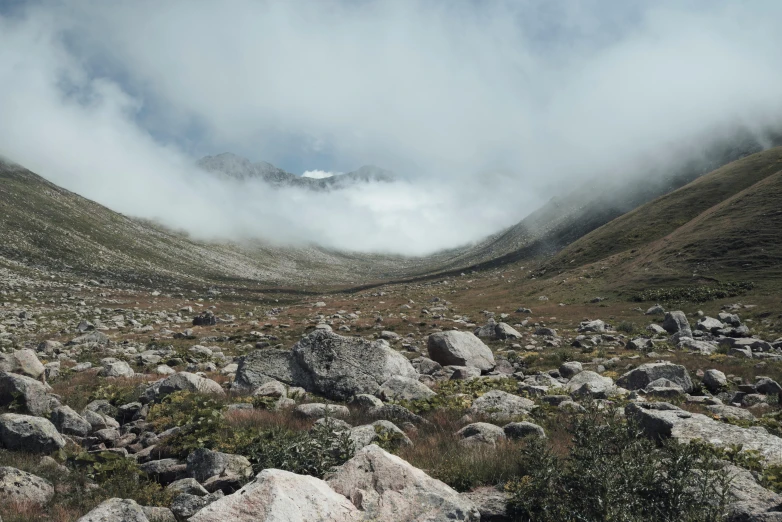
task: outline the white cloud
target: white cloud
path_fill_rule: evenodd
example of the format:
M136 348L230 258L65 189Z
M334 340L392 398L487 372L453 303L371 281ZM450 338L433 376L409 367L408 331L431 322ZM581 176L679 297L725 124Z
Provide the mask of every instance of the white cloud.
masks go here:
M697 152L703 136L741 123L754 127L777 122L782 114L782 36L775 24L782 14L780 2L606 2L478 2L338 1L195 3L183 0L107 3L95 0L76 0L65 3L29 3L21 14L0 18L0 152L59 184L124 213L156 218L204 237L261 237L279 241L314 241L335 248L423 253L472 241L515 222L556 192L596 173L626 174L642 158L666 160L676 151ZM231 151L279 164L292 157L315 153L338 160L320 168L346 170L370 163L400 171L413 181L317 194L221 184L191 168L195 155Z
M308 170L303 173L302 176L303 177L318 179L329 178L342 173L329 172L321 170Z

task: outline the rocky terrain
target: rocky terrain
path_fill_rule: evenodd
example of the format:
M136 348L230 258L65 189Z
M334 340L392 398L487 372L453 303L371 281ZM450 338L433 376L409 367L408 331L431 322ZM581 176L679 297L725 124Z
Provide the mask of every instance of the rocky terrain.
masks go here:
M447 252L425 260L383 259L317 250L204 244L115 213L50 184L18 166L3 165L0 195L0 515L3 521L437 521L782 521L782 266L780 149L771 149L734 162L579 237L551 255L518 256L491 263L447 268Z

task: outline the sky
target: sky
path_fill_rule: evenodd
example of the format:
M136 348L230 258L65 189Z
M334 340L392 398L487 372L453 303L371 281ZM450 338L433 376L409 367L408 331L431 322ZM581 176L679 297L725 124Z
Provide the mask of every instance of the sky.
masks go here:
M782 17L782 1L687 0L435 1L306 0L291 2L238 0L214 2L184 0L116 2L94 0L0 1L0 153L56 183L125 214L152 219L207 240L257 238L280 244L314 243L338 249L419 255L472 242L513 224L552 197L602 176L639 176L639 161L672 162L675 156L699 153L710 139L740 125L754 130L777 124L782 113L782 36L776 24ZM404 181L390 186L363 186L323 195L217 182L192 166L199 157L229 152L313 177L350 171L369 163L398 172Z

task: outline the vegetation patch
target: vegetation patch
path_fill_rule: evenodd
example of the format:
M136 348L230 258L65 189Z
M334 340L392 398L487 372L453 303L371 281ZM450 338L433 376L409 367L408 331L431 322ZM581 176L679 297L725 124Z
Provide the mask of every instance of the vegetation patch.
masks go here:
M633 296L632 300L638 302L694 302L698 303L741 295L753 289L755 285L753 282L728 282L715 285L709 285L647 289Z

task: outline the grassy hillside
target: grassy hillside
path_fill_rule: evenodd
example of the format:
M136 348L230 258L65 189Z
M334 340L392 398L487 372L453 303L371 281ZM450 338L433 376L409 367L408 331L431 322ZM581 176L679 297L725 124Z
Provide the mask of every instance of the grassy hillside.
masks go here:
M39 176L17 165L0 162L0 256L31 266L88 277L113 279L144 284L181 283L220 283L264 285L343 285L378 280L418 266L415 262L392 257L340 254L317 248L280 248L259 243L240 245L227 243L219 244L198 242L149 223L129 218L50 183Z

